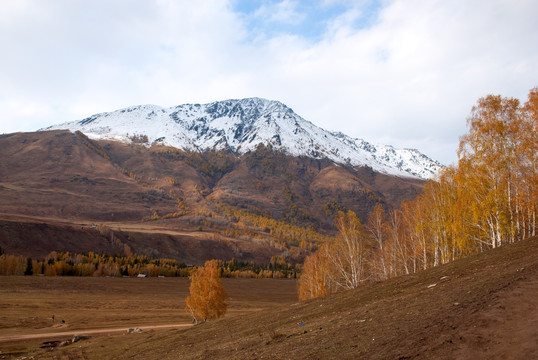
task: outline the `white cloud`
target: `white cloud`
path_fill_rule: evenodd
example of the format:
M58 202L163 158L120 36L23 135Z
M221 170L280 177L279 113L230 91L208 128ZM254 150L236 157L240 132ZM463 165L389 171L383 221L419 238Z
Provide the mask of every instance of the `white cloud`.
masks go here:
M0 48L4 49L0 62L0 105L3 114L0 119L0 132L25 131L135 104L152 103L164 106L254 96L280 100L317 125L371 141L416 148L444 162L454 161L458 137L465 132L465 118L478 98L489 93L525 98L529 89L538 85L538 23L535 19L538 9L536 1L436 1L398 0L374 4L370 1L344 2L348 9L329 20L324 35L316 42L301 34L271 33L253 36L246 17L235 13L227 1L209 0L201 2L155 1L5 0L0 3ZM254 16L269 22L292 23L309 21L294 1L264 2ZM330 1L320 7L320 12L335 3ZM365 15L377 8L375 16Z
M254 13L254 17L263 21L271 23L276 23L299 24L305 19L305 15L297 11L297 2L290 0L284 0L274 3L272 2L266 3L259 7Z

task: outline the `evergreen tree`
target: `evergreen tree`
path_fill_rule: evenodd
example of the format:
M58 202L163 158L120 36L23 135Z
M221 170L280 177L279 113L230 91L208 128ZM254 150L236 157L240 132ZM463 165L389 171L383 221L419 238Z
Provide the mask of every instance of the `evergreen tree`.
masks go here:
M27 259L27 263L26 268L24 274L25 275L33 275L33 265L32 260L29 256Z

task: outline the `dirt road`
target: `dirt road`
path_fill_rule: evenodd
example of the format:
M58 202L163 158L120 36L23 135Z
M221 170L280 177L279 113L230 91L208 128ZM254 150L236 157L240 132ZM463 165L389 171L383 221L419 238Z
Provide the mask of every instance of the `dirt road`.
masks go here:
M76 334L81 335L103 335L115 333L127 332L131 328L136 328L134 327L126 328L122 327L120 328L107 328L83 330L56 331L43 333L20 335L6 336L0 337L0 342L8 342L21 340L65 337L69 337ZM153 325L136 327L144 331L159 329L169 329L185 327L189 327L193 324L168 324L166 325Z

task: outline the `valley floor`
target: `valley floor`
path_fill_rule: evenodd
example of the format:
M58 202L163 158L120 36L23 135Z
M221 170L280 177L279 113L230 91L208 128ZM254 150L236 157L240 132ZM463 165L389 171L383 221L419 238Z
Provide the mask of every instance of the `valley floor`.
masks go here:
M503 247L416 274L378 283L368 284L357 289L302 303L292 302L271 306L186 329L157 330L128 335L115 335L93 339L53 350L42 350L25 354L34 358L67 359L333 359L493 359L538 359L538 237ZM256 297L256 293L245 290L245 294ZM260 300L266 296L259 292Z
M185 299L189 293L189 280L185 278L135 278L20 276L0 276L0 359L16 359L24 356L42 358L45 354L36 355L43 343L68 340L75 334L92 336L95 341L98 337L114 338L117 343L125 342L128 328L141 328L144 334L168 332L181 327L191 326L191 318L185 311ZM297 301L296 280L255 279L223 279L223 283L230 297L227 318L237 317ZM141 333L134 333L127 336L132 339ZM55 321L50 320L54 313ZM79 359L78 355L71 358Z

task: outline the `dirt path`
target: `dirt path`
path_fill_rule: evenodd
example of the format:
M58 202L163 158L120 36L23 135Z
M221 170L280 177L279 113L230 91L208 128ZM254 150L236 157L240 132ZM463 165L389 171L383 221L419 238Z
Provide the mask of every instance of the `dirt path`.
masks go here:
M84 330L77 330L61 331L41 333L34 334L18 335L6 336L0 337L0 342L7 342L23 340L62 337L69 337L76 334L81 335L101 335L113 333L126 332L131 328L136 328L134 327L122 327L120 328L107 328ZM167 325L159 325L141 326L137 327L143 331L159 329L170 329L193 326L190 324L169 324Z

